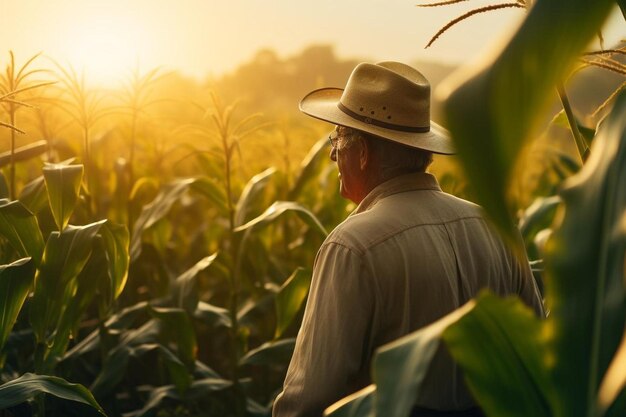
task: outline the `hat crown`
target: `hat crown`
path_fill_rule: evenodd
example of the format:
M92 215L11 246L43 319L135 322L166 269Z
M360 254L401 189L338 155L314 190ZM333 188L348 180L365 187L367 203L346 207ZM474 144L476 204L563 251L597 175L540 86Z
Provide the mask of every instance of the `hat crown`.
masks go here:
M428 81L420 72L409 66L398 62L382 62L377 64L361 63L354 69L347 83L340 100L341 107L361 118L401 128L428 128L430 124L430 85Z

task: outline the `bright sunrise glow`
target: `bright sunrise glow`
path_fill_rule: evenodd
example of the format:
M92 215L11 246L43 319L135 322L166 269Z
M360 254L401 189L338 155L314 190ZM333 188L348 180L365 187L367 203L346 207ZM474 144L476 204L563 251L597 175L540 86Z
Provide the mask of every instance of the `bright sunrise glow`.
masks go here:
M77 71L86 73L88 78L98 83L110 86L117 83L141 63L141 49L149 40L145 38L143 32L137 22L133 22L123 16L111 15L83 22L69 29L67 39L68 60Z

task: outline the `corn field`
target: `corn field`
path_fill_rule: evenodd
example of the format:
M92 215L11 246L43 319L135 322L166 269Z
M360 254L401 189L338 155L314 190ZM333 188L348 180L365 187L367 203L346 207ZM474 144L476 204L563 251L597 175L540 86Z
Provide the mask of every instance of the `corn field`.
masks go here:
M1 57L5 70L0 79L0 180L0 411L5 416L269 416L274 398L280 391L306 301L315 253L329 232L355 207L339 196L336 169L328 157L327 126L281 114L257 114L238 101L228 101L214 91L184 88L184 81L159 69L132 72L124 87L110 92L91 88L84 75L37 54L22 61L12 51ZM459 71L438 88L445 119L459 150L458 166L437 171L444 189L480 203L511 246L528 253L550 312L548 319L538 320L516 299L499 299L486 292L466 306L426 328L379 349L372 365L373 384L326 410L330 416L407 416L434 353L442 342L464 370L468 385L487 416L621 416L626 414L625 269L626 238L626 95L623 82L592 117L576 117L567 94L568 79L591 65L625 76L626 45L583 53L616 2L572 0L518 1L512 7L527 8L526 19L498 54L487 56L479 67ZM537 179L520 192L517 184L528 168L528 149L542 131L556 127L566 130L574 153L556 148L538 169ZM541 125L556 90L562 107L547 127ZM515 241L514 227L522 232L523 242ZM551 20L557 14L563 23L556 27ZM430 42L445 34L446 26Z

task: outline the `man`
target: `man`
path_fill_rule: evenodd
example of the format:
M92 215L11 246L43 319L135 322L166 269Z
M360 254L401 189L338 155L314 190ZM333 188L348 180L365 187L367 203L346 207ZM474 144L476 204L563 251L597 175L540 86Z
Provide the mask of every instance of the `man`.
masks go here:
M377 348L434 321L461 306L485 287L500 295L517 294L539 314L543 315L543 307L527 261L516 259L483 218L480 207L442 192L434 176L425 172L432 159L432 153L451 154L454 149L445 129L430 121L430 86L423 75L409 66L394 62L360 64L352 72L345 89L326 88L313 91L300 102L303 113L338 125L331 136L331 158L338 165L341 195L358 204L356 210L326 238L316 257L311 287L302 324L282 392L275 400L274 417L321 416L325 407L370 383L370 362ZM430 372L419 395L414 415L481 415L463 382L458 368L444 351L439 353L435 372Z

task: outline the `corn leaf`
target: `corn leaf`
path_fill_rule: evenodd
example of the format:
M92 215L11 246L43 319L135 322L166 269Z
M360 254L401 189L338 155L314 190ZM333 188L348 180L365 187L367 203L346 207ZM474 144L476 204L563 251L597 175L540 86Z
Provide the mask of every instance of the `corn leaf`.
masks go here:
M276 310L277 318L275 335L275 339L279 338L291 323L301 307L308 294L311 280L311 272L298 267L290 276L281 287L276 296Z
M194 317L206 323L212 327L215 326L222 326L230 328L232 325L232 321L229 315L229 311L224 308L218 307L202 301L200 301L197 306L196 310L194 313Z
M145 417L154 415L159 410L163 408L163 404L167 399L171 399L180 401L185 400L189 400L206 399L211 392L219 392L232 386L232 382L219 378L207 378L194 381L186 392L183 398L174 385L169 385L155 388L151 392L143 408L134 412L126 414L129 417Z
M299 201L300 194L311 181L319 175L324 161L329 159L328 140L326 136L317 142L311 149L301 164L301 169L293 186L289 191L288 198L291 201Z
M276 341L266 342L259 347L250 351L240 359L239 366L250 365L287 365L293 353L295 345L295 338L289 338Z
M444 108L446 123L452 134L463 166L475 191L478 201L486 210L494 222L511 243L515 242L515 232L511 216L512 206L507 199L507 192L515 163L525 142L537 129L540 117L549 106L556 84L565 77L579 54L598 31L614 5L613 0L597 0L591 3L586 0L536 0L524 21L499 54L487 57L476 68L461 70L437 90L444 102ZM560 23L555 25L555 18Z
M71 297L76 286L75 279L85 266L92 252L93 240L106 220L83 226L68 226L61 232L51 232L45 247L41 263L38 272L33 299L31 304L30 321L39 341L43 341L50 326L55 325L65 307L66 297Z
M24 258L7 265L0 265L0 350L3 347L13 327L33 282L35 273L35 262L30 258Z
M474 303L470 302L424 328L398 339L378 349L374 357L372 375L376 387L375 398L374 402L377 416L402 417L409 415L411 409L415 403L420 387L441 344L442 332L450 325L472 310Z
M48 200L44 177L43 175L26 184L20 194L18 200L28 208L32 213L36 214L49 205Z
M83 385L70 383L61 378L50 376L27 373L16 379L8 382L0 386L0 409L4 409L30 400L42 393L50 394L63 399L74 401L89 405L98 411L101 415L106 415L91 393Z
M245 186L240 196L235 209L235 227L243 225L249 217L249 215L254 209L260 205L258 201L263 194L272 176L276 173L276 169L272 167L254 176Z
M44 153L48 146L46 140L40 140L35 142L15 149L12 155L10 151L0 153L0 167L10 164L12 160L16 162L27 160L40 155Z
M0 202L0 233L18 253L22 257L31 257L37 266L41 260L44 246L43 237L40 230L36 216L31 212L19 201L9 201L3 198Z
M220 214L224 216L228 216L228 207L224 190L216 182L209 178L205 177L198 177L191 185L192 189L205 197L214 204Z
M178 355L185 364L191 368L195 362L197 351L197 344L195 332L193 325L189 316L185 310L176 308L162 308L152 307L150 310L151 315L159 320L166 338L170 342L176 343L178 350Z
M102 225L99 234L103 239L105 252L107 257L108 280L108 284L107 288L109 289L105 295L109 304L119 297L123 290L127 281L130 258L129 251L129 234L126 226L114 224L108 221Z
M374 416L374 403L376 388L376 386L372 384L352 394L333 404L324 411L324 416L329 417L365 417Z
M178 308L184 309L191 314L195 312L198 306L199 297L196 284L196 279L199 273L209 267L217 257L217 253L215 253L202 259L182 274L176 278L173 290L173 297Z
M625 326L626 306L624 287L624 259L626 251L626 228L622 224L626 209L626 120L626 92L617 97L613 110L600 125L591 149L591 155L580 172L567 181L561 194L564 204L564 211L560 225L546 245L546 283L549 307L552 312L548 321L551 354L554 359L554 372L564 416L593 416L598 387L620 343Z
M553 382L546 366L547 354L541 339L542 321L516 297L501 298L488 292L480 293L474 308L443 332L443 337L450 352L458 364L462 367L468 386L486 414L490 416L555 416Z
M257 230L273 222L279 217L288 212L294 212L307 224L314 230L318 231L325 236L327 235L326 229L324 227L312 212L295 202L283 201L277 201L270 206L264 213L243 225L235 229L236 232L244 232L249 233L253 230Z
M62 231L67 225L78 200L79 192L84 169L82 165L48 164L43 169L43 174L45 181L51 210L59 231Z

